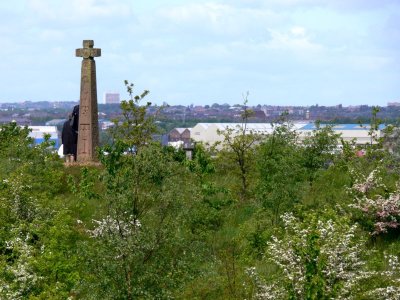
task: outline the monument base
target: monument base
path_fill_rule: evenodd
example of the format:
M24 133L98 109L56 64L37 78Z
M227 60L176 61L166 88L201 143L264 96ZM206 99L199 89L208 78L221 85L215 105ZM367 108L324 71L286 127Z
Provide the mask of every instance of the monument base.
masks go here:
M69 167L100 167L103 165L99 162L93 161L87 161L85 162L76 162L70 163L64 162L64 166L68 168Z

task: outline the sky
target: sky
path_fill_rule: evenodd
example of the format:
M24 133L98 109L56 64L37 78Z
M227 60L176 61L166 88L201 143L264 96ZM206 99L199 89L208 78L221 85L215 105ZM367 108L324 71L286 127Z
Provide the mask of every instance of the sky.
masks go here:
M388 102L400 101L400 0L167 0L0 0L0 102L41 101L78 101L80 91L80 67L82 58L75 57L75 48L82 48L82 41L88 39L94 40L95 48L101 48L102 56L96 58L98 101L102 103L104 92L120 92L122 100L128 98L123 80L135 83L135 93L150 90L147 100L155 104L210 105L214 103L241 104L247 92L250 105L355 105L364 104L386 106Z

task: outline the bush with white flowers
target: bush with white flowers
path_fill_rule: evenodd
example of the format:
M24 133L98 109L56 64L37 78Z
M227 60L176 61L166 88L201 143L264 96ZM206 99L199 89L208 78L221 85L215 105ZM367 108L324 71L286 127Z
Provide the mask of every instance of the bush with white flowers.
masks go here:
M374 229L372 234L376 235L387 232L389 228L395 229L400 226L400 181L396 186L395 190L390 193L383 193L378 190L385 191L389 190L384 183L379 169L375 169L367 176L360 174L356 174L353 170L353 174L355 178L355 182L350 190L354 195L354 203L350 205L352 207L362 211L364 215L373 220L374 224Z
M387 256L390 266L387 270L378 272L368 269L363 258L367 253L364 246L365 240L357 236L357 225L350 226L345 222L336 222L330 219L322 221L314 216L307 221L301 221L290 213L282 215L285 231L283 238L273 236L267 247L266 262L277 267L279 271L267 280L262 280L255 268L248 270L249 275L253 278L256 288L255 299L354 299L355 295L374 295L379 299L400 299L399 284L396 278L400 275L400 268L395 256ZM366 291L365 283L378 277L384 278L385 286Z

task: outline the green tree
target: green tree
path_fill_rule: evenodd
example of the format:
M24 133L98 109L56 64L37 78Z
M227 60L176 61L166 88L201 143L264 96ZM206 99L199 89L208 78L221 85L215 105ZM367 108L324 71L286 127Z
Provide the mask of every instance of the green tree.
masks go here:
M148 90L143 91L140 95L134 95L133 90L135 84L124 81L129 95L129 100L122 101L120 105L121 107L122 115L120 119L113 120L115 126L110 129L113 140L124 144L129 152L137 154L145 145L152 142L152 137L157 131L157 127L154 122L155 115L149 116L147 113L148 108L151 106L151 102L148 102L144 105L140 105L142 100L149 94Z
M298 142L298 137L296 133L292 128L290 123L284 123L275 127L273 132L260 146L257 156L257 165L259 173L259 181L257 191L257 196L266 210L270 212L272 216L271 220L274 225L279 221L279 217L283 212L293 209L294 205L300 202L302 194L302 190L304 190L305 170L302 165L301 148Z
M302 140L303 145L302 152L303 162L303 166L307 169L309 182L312 183L314 180L318 170L328 167L333 161L337 152L338 142L340 135L335 133L332 128L333 127L328 125L322 126L318 121L316 124L317 129L313 131L312 135L307 136Z
M232 128L227 127L225 130L219 130L218 134L222 135L223 139L222 144L224 152L219 153L224 157L233 162L234 167L237 171L240 182L239 199L243 202L249 197L249 181L250 173L253 169L253 161L255 153L255 145L262 139L261 135L248 129L247 126L249 117L253 114L253 111L247 108L248 96L248 92L244 99L244 110L242 114L242 124Z
M145 96L134 96L129 102L122 102L121 107L124 117L122 122L116 122L113 132L114 142L100 149L100 160L104 168L99 177L100 192L95 196L106 210L104 214L95 218L93 225L86 224L91 238L86 245L88 258L87 272L80 292L83 298L151 299L158 298L170 298L181 284L190 268L186 263L191 254L190 248L186 245L179 227L182 220L182 195L184 189L177 174L185 171L182 165L174 159L170 152L162 149L161 145L152 142L151 138L156 129L152 120L145 112L150 103L140 106L140 100ZM128 93L132 95L132 84L127 84Z
M39 145L35 145L29 136L29 130L18 126L14 123L0 126L0 221L0 299L30 299L39 298L58 287L57 295L52 294L53 300L68 297L70 291L77 281L76 277L67 279L64 275L77 267L71 254L68 264L65 252L58 252L57 266L63 266L65 272L59 272L57 276L53 276L47 272L51 263L44 258L52 248L49 242L50 237L55 232L50 230L60 209L52 204L62 191L64 177L62 161L53 152L49 137L45 135L45 142ZM68 247L68 243L62 243L64 247Z

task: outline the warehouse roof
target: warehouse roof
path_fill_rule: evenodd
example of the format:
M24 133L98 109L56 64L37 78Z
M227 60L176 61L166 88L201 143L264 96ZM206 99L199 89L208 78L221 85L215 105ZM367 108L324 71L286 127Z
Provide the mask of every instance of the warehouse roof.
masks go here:
M332 129L336 131L337 130L370 130L370 124L332 124ZM316 130L317 126L313 123L308 123L308 124L298 129L303 130ZM386 126L382 124L378 127L379 130L383 130ZM329 124L320 124L320 128L322 127L329 126Z

